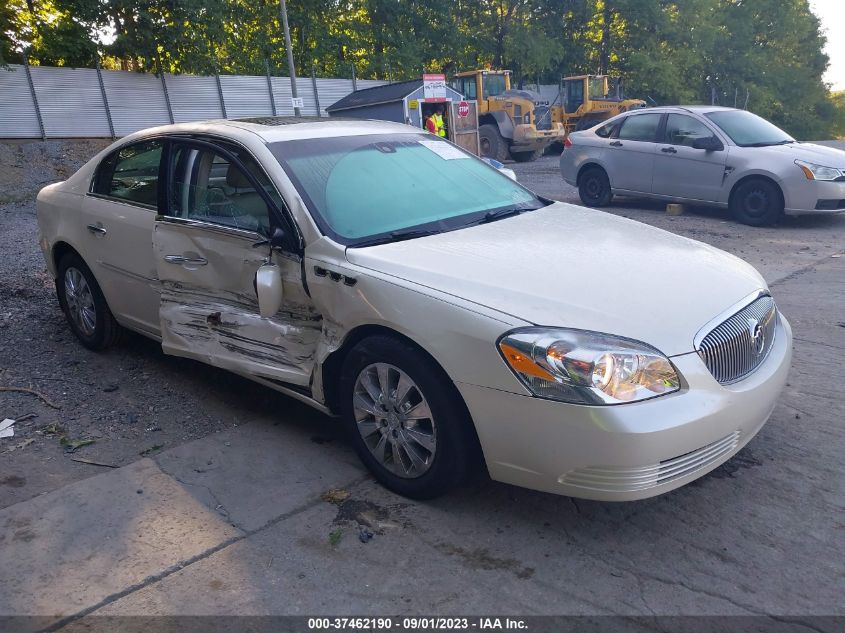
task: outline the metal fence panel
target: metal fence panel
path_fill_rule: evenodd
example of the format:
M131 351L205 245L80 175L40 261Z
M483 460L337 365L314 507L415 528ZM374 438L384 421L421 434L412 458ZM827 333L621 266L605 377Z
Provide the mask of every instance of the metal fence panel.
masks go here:
M271 81L277 112L279 116L294 116L294 111L291 102L291 86L289 77L271 77Z
M312 81L310 77L298 77L296 81L298 96L304 100L304 107L301 111L303 116L317 116L318 112L317 111L315 95L314 94Z
M116 136L123 136L141 129L170 123L168 104L161 78L155 75L121 71L102 71L102 91L95 69L35 66L30 68L47 137L110 137L111 133L103 93L107 101ZM219 118L225 115L219 99L222 91L226 116L234 118L272 115L272 109L266 76L220 76L220 92L215 77L184 75L165 75L165 82L174 121L181 122ZM24 66L15 65L8 71L0 69L0 138L37 138L42 135ZM321 114L325 115L325 108L352 91L352 80L322 78L316 80ZM271 77L271 84L278 115L293 116L289 77ZM317 101L311 76L297 79L298 96L303 99L302 115L317 115ZM387 83L373 80L358 80L359 89Z
M17 65L10 65L8 70L0 69L0 138L40 138L41 133L36 112L24 67Z
M122 71L102 71L103 79L117 136L123 136L141 129L170 123L160 78L153 75Z
M30 69L44 125L46 136L55 138L70 137L107 137L111 136L96 69L51 68L31 65Z
M262 116L272 116L272 109L266 76L221 75L220 80L228 118L240 118Z
M332 105L353 91L353 88L351 79L332 79L318 78L317 81L320 100L320 105L323 111L322 115L327 116L325 108Z
M218 119L224 117L220 102L215 76L172 75L164 74L174 118L175 123L212 119Z

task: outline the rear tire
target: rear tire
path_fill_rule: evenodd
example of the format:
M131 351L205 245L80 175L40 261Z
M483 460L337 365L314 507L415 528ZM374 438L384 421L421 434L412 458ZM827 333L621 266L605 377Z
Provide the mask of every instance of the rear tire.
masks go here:
M541 155L543 150L531 150L533 151L519 152L511 152L512 158L517 162L530 162L535 160Z
M121 333L121 328L112 315L104 296L92 273L80 256L75 253L68 253L60 260L57 271L56 286L59 303L74 334L85 347L98 351L108 348L117 342Z
M497 126L492 124L479 125L479 140L481 156L494 159L503 162L509 157L509 149L507 141L500 133Z
M784 204L780 189L773 182L759 178L754 178L746 181L739 185L731 195L730 204L730 209L735 219L744 224L757 227L767 226L777 223L783 215Z
M351 350L344 361L340 381L342 422L360 459L384 486L401 495L417 499L428 499L440 495L464 480L473 461L473 433L470 419L453 383L437 364L411 344L388 336L378 335L364 339Z
M579 195L584 205L591 207L603 207L608 205L612 199L612 194L609 179L605 171L599 167L590 167L583 172L579 180Z

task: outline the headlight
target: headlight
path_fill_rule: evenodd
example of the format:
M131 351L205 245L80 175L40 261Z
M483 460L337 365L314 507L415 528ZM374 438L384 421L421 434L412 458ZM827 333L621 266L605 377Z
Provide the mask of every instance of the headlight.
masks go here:
M499 348L506 362L516 375L535 396L577 404L606 405L638 401L677 391L681 387L678 375L669 360L657 350L643 343L605 334L578 330L530 327L513 331L499 340Z
M819 165L799 160L795 160L795 164L800 168L808 180L832 181L841 179L845 181L845 175L841 170L834 168Z

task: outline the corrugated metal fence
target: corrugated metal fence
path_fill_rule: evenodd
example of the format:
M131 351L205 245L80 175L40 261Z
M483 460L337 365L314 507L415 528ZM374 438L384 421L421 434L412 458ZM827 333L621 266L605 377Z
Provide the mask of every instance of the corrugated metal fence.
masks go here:
M131 72L55 67L11 65L8 70L0 69L0 138L49 138L122 136L143 128L169 123L208 119L279 115L293 115L290 78L284 77L248 76L232 75L212 76L168 75L158 76ZM304 100L303 115L318 116L326 116L325 108L354 90L352 79L297 78L297 93ZM358 89L384 84L383 81L357 80Z

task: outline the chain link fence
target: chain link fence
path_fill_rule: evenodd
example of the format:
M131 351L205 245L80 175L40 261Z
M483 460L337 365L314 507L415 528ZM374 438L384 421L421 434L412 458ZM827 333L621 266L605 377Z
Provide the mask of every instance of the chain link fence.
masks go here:
M96 69L16 65L12 65L5 69L0 68L0 138L29 138L120 137L151 126L198 120L294 114L289 77L232 75L199 76L162 74L158 75ZM384 84L385 81L324 78L312 77L297 78L297 94L302 101L301 114L307 116L327 116L324 109L354 90Z

